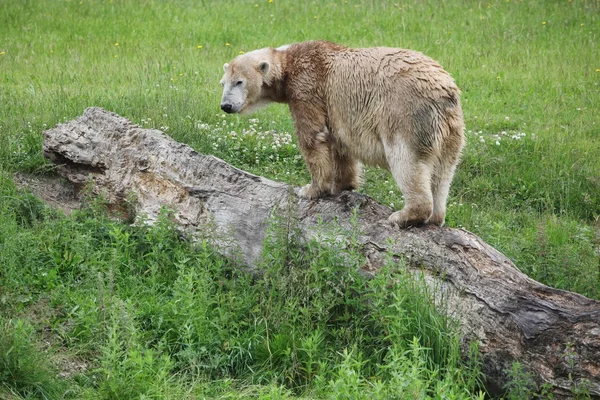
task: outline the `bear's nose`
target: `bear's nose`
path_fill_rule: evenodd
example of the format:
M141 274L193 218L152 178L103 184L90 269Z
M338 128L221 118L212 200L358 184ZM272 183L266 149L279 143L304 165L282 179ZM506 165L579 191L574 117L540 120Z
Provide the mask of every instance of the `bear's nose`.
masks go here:
M228 103L223 103L222 105L221 103L221 108L224 112L229 113L233 112L232 111L232 105Z

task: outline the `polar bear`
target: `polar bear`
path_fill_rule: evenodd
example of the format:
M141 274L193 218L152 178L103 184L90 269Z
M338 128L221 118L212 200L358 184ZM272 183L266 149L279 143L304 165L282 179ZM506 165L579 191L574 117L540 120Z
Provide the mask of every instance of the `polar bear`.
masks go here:
M404 197L404 208L391 214L389 220L403 227L425 224L444 225L446 210L446 202L452 178L464 144L464 123L458 88L452 78L438 63L419 52L396 48L350 48L325 41L310 41L273 48L264 48L243 54L223 66L221 109L228 113L250 113L272 102L288 103L294 122L299 147L311 175L311 183L300 190L299 196L310 199L358 188L362 163L389 169Z

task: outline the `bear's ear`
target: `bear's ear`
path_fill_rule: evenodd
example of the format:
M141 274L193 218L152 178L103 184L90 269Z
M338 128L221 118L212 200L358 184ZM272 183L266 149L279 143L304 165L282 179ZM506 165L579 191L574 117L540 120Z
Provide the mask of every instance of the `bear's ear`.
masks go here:
M230 64L226 63L223 65L223 68L224 72L227 72L229 65Z
M270 68L270 63L267 61L263 61L259 63L258 68L258 69L261 73L266 75L269 72Z

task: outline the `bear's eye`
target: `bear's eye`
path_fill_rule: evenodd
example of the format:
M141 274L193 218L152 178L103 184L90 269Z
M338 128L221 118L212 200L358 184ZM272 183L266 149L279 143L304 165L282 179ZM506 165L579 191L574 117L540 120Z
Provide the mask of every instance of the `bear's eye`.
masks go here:
M220 82L221 86L224 86L224 82Z
M243 83L244 82L240 80L238 81L237 81L235 85L237 86L241 86Z

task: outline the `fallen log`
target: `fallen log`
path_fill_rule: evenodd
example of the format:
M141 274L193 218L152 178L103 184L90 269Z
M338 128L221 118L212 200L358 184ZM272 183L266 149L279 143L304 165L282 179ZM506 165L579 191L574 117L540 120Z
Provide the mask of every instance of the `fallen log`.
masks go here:
M449 311L458 320L466 340L478 340L488 387L494 393L506 383L507 371L515 360L525 365L537 383L551 384L556 397L571 397L573 386L585 384L592 396L600 396L600 303L577 294L551 288L534 281L519 271L509 259L470 232L460 229L425 227L401 230L386 223L391 209L362 194L346 192L327 198L310 201L296 198L297 189L240 170L215 157L200 154L184 144L177 143L158 130L140 128L124 118L99 108L88 108L81 117L44 132L44 154L57 165L58 172L79 188L91 185L94 193L102 193L106 201L116 207L133 202L137 212L152 221L164 206L174 211L173 218L183 231L201 234L209 227L216 237L232 239L218 241L214 244L226 255L251 268L257 265L273 208L285 208L290 200L297 204L298 223L307 238L314 237L318 223L334 221L343 227L358 229L367 272L374 273L389 257L416 272L423 273L433 290L442 291Z

